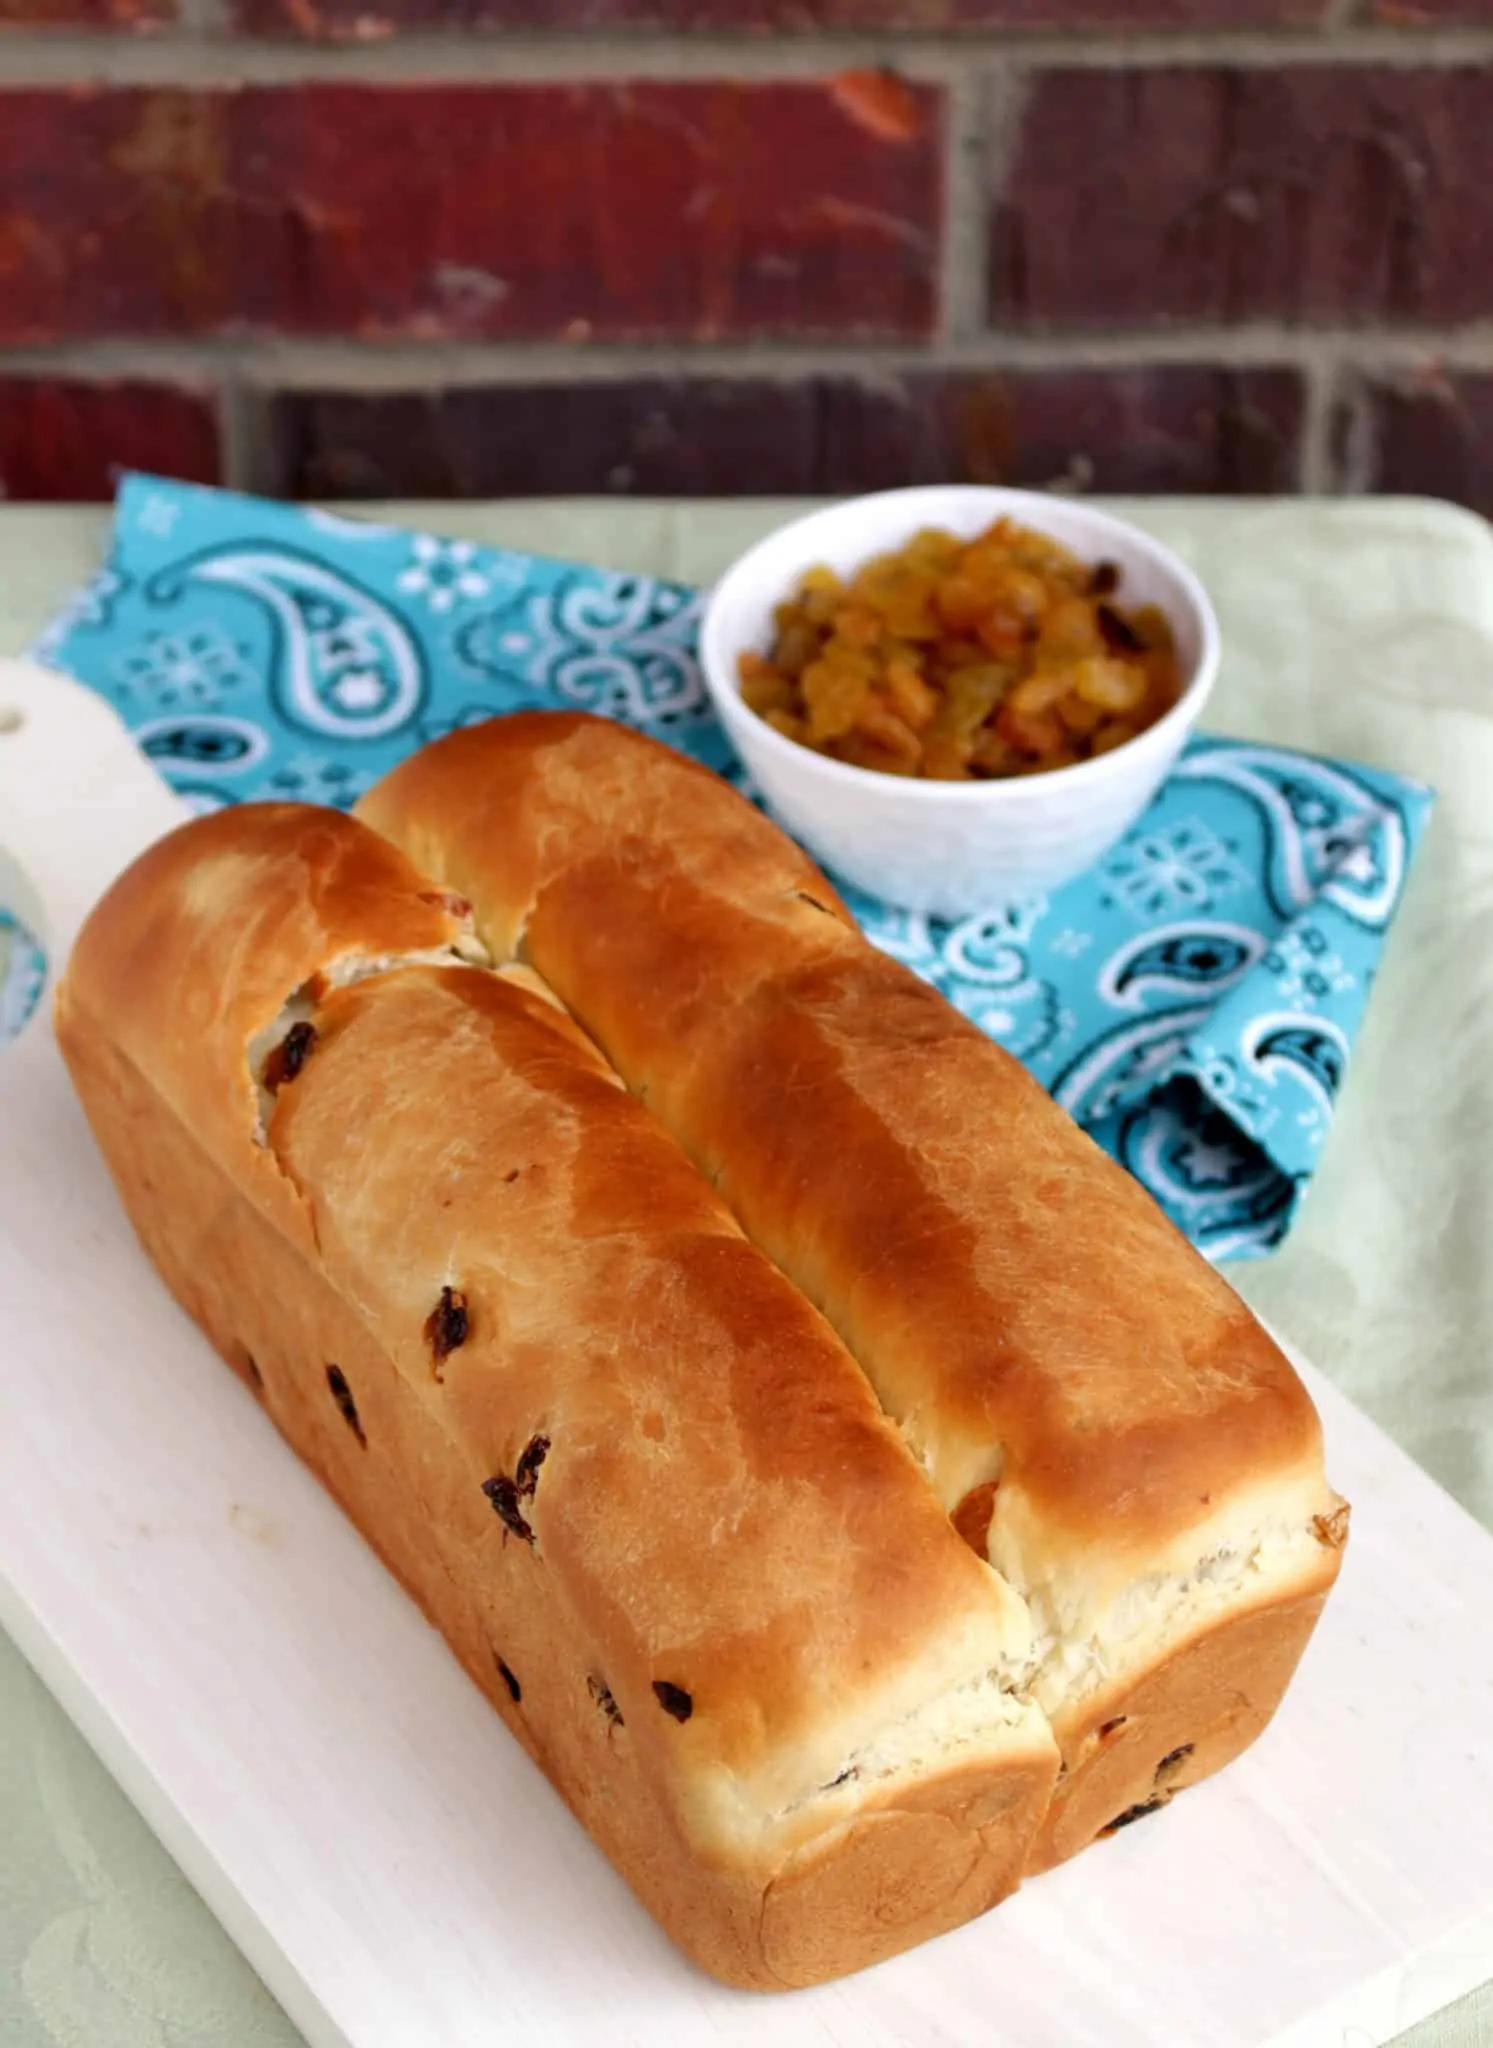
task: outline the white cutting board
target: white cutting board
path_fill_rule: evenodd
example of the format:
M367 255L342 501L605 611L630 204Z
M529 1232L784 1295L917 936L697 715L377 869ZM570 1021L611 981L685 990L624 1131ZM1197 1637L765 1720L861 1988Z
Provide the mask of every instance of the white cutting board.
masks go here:
M1278 1722L1236 1767L1030 1888L983 1921L849 1982L776 2000L722 1990L692 1970L652 1925L398 1589L153 1278L116 1207L41 1014L0 1063L0 1617L316 2048L494 2048L514 2042L614 2048L888 2048L980 2043L980 2048L1208 2048L1271 2042L1369 2048L1493 1975L1493 1540L1310 1368L1337 1482L1354 1501L1354 1528L1341 1581ZM0 884L60 957L91 897L135 850L182 815L99 702L69 684L0 667L0 702L22 705L27 723L0 746Z

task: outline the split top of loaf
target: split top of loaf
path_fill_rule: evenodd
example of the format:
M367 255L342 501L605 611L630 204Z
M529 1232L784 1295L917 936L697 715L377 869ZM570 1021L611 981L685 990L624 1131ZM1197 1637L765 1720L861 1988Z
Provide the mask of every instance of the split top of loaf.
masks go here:
M147 852L84 929L59 996L59 1030L73 1060L100 1043L149 1083L159 1104L339 1293L452 1447L494 1561L515 1545L551 1588L556 1636L575 1641L575 1686L611 1699L639 1765L694 1850L770 1874L793 1848L868 1801L914 1798L919 1784L962 1770L1039 1810L1057 1761L1044 1716L1015 1690L1032 1652L1026 1608L957 1535L918 1464L834 1331L743 1232L728 1207L527 967L495 972L465 903L363 824L331 812L280 805L240 807L193 823ZM443 1477L429 1472L428 1515L441 1518Z
M1028 1606L1034 1635L1030 1692L1060 1725L1229 1611L1331 1583L1347 1515L1325 1478L1318 1416L1289 1362L1226 1283L1185 1243L1137 1183L1097 1150L1015 1061L913 974L868 944L819 870L724 781L658 743L594 717L534 712L463 729L412 757L359 803L360 815L473 905L478 932L496 960L526 960L558 995L632 1091L720 1191L744 1229L840 1333L958 1526Z

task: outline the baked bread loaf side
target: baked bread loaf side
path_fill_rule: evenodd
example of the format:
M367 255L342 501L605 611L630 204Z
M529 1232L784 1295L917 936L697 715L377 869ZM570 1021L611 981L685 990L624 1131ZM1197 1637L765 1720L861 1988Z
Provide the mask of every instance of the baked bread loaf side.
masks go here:
M1061 1782L1029 1856L1033 1869L1057 1861L1228 1761L1259 1733L1279 1702L1338 1569L1348 1510L1325 1479L1318 1416L1291 1365L1227 1284L1020 1066L934 991L862 938L824 876L777 828L716 776L639 733L584 715L523 713L458 731L414 756L359 802L358 813L474 906L478 931L496 959L524 959L542 974L633 1091L720 1190L749 1235L824 1313L858 1360L958 1528L1029 1605L1035 1645L1029 1690L1050 1717L1063 1757Z
M299 806L244 806L192 823L151 849L104 898L82 933L56 999L57 1037L139 1239L176 1295L445 1634L467 1669L662 1925L711 1972L743 1986L800 1986L862 1966L983 1911L1017 1883L1059 1767L1046 1716L1020 1689L1034 1654L1029 1610L954 1530L938 1494L829 1323L756 1245L660 1121L639 1103L530 970L494 971L463 901L356 820Z

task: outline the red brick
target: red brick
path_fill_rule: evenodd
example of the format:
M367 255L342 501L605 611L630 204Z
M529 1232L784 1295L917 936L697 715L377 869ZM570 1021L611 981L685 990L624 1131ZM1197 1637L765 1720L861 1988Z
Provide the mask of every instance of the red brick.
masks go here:
M8 500L93 501L110 499L118 470L141 469L205 484L219 481L218 435L213 404L207 393L157 385L7 378L0 381L0 495Z
M1034 79L1007 190L993 211L990 298L992 318L1004 325L1074 329L1281 318L1295 322L1462 320L1493 315L1493 258L1485 199L1493 181L1493 68L1305 67L1249 70L1168 68L1051 71Z
M1493 374L1428 370L1421 375L1369 387L1359 394L1358 403L1367 407L1372 464L1368 487L1381 491L1445 498L1493 516Z
M167 24L177 15L174 0L0 0L0 31L16 28L45 30L59 28L101 31L150 28Z
M295 496L356 498L529 496L615 492L662 496L803 493L813 490L816 407L812 386L752 381L653 379L450 390L436 393L285 394L274 407L275 432L285 486Z
M1493 0L1368 0L1367 19L1378 25L1411 29L1457 24L1493 23Z
M870 335L921 336L932 322L941 212L941 97L929 88L906 88L911 131L895 139L871 131L823 81L760 85L710 82L626 86L368 87L328 85L197 93L177 89L0 93L0 340L259 329L385 337Z
M1062 481L1109 490L1270 492L1294 490L1303 395L1294 372L1166 366L1141 369L1056 371L1005 376L929 373L789 381L663 378L421 393L286 393L273 408L281 483L293 495L346 497L542 495L617 491L666 496L842 493L948 479L1044 485Z
M237 24L256 33L330 40L372 39L407 30L521 27L584 33L636 29L680 33L731 30L762 33L836 30L940 32L987 29L1033 30L1231 28L1264 25L1313 26L1323 19L1327 0L233 0Z
M1235 371L1179 364L1129 368L1080 368L1003 374L947 375L924 373L871 385L843 384L828 391L820 430L816 488L833 493L948 480L1042 486L1058 483L1114 492L1266 493L1296 490L1303 391L1296 372L1270 369Z

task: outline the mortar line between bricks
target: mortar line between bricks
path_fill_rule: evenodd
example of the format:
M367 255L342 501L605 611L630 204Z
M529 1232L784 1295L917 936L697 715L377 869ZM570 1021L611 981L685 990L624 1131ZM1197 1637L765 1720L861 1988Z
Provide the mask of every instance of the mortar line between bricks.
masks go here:
M1493 26L1412 31L1354 27L1330 38L1311 31L1264 31L1083 37L967 32L945 40L881 35L814 36L790 42L728 36L664 40L617 37L569 41L482 31L462 35L418 33L374 43L314 45L257 41L213 33L222 0L188 0L187 29L118 40L80 34L36 35L7 32L0 44L0 87L103 84L194 87L342 82L396 85L613 82L717 78L754 82L821 77L849 68L891 68L914 80L950 85L976 65L1014 57L1027 69L1261 68L1338 66L1451 67L1493 62Z
M232 488L250 490L254 488L254 417L260 402L260 394L250 391L236 377L223 380L217 392L217 418L219 438L219 458L222 482Z
M1101 336L993 334L971 342L937 347L850 345L832 336L820 344L603 345L572 351L547 343L364 343L353 339L205 338L187 340L109 339L39 347L0 347L0 376L77 377L89 381L165 381L201 386L232 378L252 392L280 389L417 390L459 385L555 385L648 379L795 381L823 377L872 378L883 375L1201 366L1225 369L1304 368L1327 357L1376 373L1415 372L1431 361L1450 370L1493 370L1493 321L1461 328L1381 330L1188 327L1157 332L1116 332Z
M1301 364L1303 379L1303 410L1299 440L1297 489L1304 495L1319 496L1332 492L1332 424L1339 383L1337 356L1330 350L1310 350Z
M1365 380L1348 369L1339 378L1343 423L1335 481L1337 491L1343 495L1358 495L1371 488L1379 472L1378 451L1379 429L1377 415Z
M233 31L231 0L175 0L176 20L184 37L191 41L216 37L229 38Z
M943 268L938 328L944 343L958 345L978 335L984 325L986 292L986 80L980 72L965 66L949 83L945 120Z
M1023 137L1025 111L1030 92L1031 70L1019 62L1010 62L990 80L987 90L987 141L984 168L985 206L983 229L985 247L984 294L976 326L988 330L991 296L990 267L994 260L995 228L1012 181L1017 156Z

